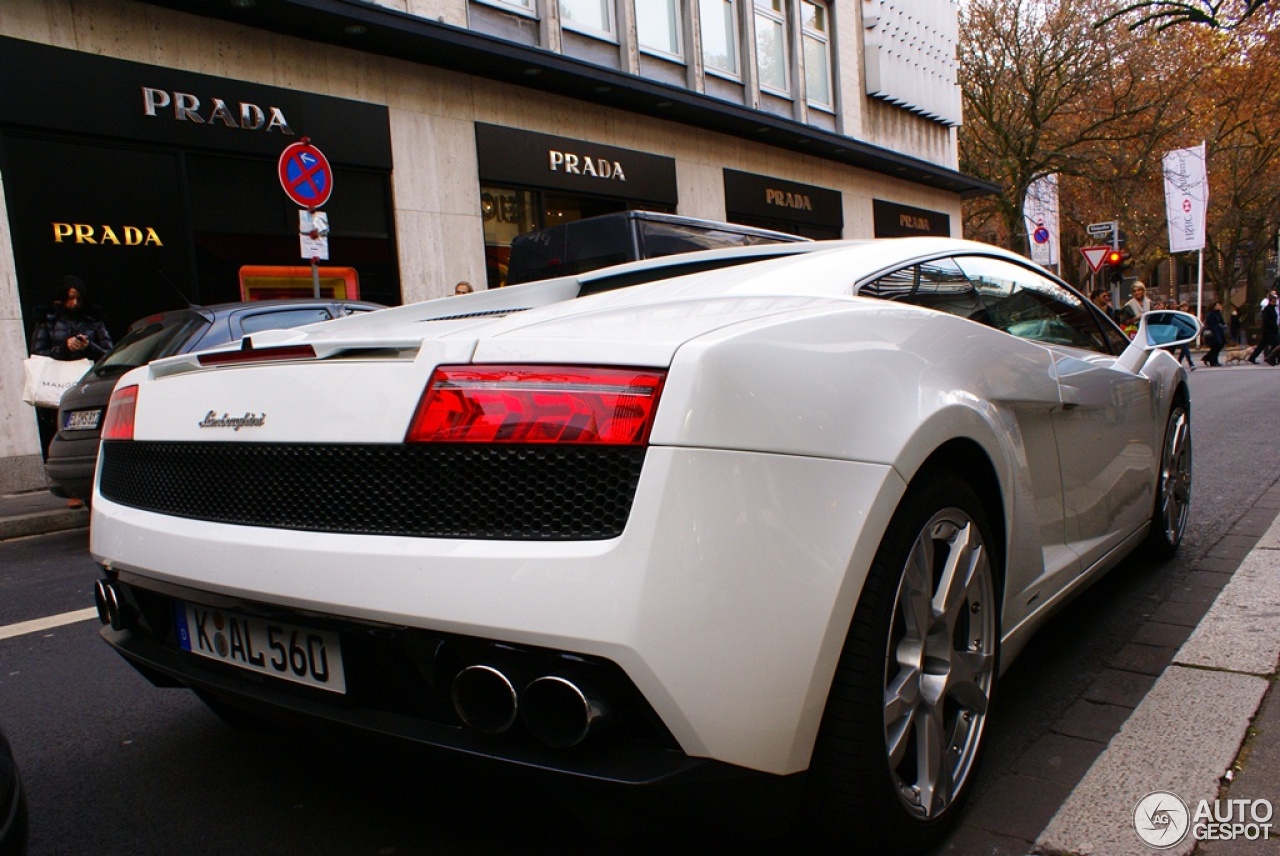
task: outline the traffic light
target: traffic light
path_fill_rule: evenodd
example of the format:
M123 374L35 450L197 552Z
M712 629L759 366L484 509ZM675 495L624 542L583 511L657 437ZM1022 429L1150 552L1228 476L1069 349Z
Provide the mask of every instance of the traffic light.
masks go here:
M1128 249L1112 249L1107 252L1104 262L1108 269L1111 282L1121 282L1125 274L1133 265Z

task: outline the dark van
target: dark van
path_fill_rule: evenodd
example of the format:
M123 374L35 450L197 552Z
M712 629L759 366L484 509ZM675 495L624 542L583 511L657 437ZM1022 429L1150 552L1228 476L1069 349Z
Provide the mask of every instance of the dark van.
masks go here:
M512 243L506 284L514 284L579 273L631 261L702 250L809 240L801 236L742 225L646 211L624 211L575 221L526 233L515 238Z

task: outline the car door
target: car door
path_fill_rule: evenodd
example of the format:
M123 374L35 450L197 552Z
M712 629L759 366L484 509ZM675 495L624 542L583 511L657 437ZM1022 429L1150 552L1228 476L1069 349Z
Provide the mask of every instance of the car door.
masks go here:
M1093 566L1150 518L1159 450L1153 431L1154 392L1148 379L1117 365L1117 343L1084 299L1044 274L1002 259L980 256L966 256L955 259L977 290L987 314L987 322L1019 338L1042 345L1051 353L1062 404L1053 410L1052 418L1061 471L1066 543L1079 555L1084 570ZM1045 581L1048 588L1058 590L1072 580Z
M1011 339L985 376L965 381L972 388L982 386L984 398L997 402L1024 463L1014 475L1019 482L1010 512L1021 530L1012 534L1011 549L1015 555L1027 555L1025 560L1010 562L1006 620L1012 627L1041 596L1049 580L1073 579L1079 572L1079 556L1068 544L1064 513L1062 473L1054 424L1054 412L1061 407L1061 393L1054 373L1054 355L1036 344ZM857 295L908 303L946 313L991 326L982 300L973 283L952 259L940 258L890 272L858 287ZM1039 550L1039 564L1033 562L1025 551Z

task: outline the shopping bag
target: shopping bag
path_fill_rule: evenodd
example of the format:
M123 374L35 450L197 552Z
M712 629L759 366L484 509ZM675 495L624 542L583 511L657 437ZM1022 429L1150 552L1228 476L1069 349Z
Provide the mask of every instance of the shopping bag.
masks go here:
M92 366L93 362L88 359L69 361L61 361L45 356L30 356L24 362L24 387L23 400L29 404L39 407L57 408L64 392L78 381Z

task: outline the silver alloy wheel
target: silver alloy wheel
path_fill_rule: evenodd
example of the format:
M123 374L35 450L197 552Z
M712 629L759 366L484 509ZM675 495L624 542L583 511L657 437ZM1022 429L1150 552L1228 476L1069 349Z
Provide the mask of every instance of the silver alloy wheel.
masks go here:
M1186 525L1190 503L1192 458L1191 451L1191 437L1188 413L1183 407L1178 406L1171 412L1165 434L1164 446L1162 453L1159 487L1158 523L1162 524L1165 543L1175 548L1180 542Z
M923 526L909 552L897 591L886 653L884 692L885 747L895 792L910 814L920 820L932 820L943 814L964 786L976 760L995 678L997 641L995 588L990 559L979 526L962 509L952 507L939 511Z

